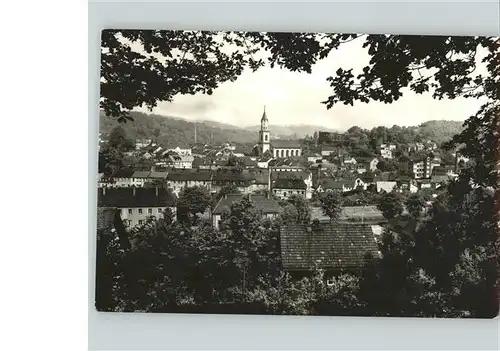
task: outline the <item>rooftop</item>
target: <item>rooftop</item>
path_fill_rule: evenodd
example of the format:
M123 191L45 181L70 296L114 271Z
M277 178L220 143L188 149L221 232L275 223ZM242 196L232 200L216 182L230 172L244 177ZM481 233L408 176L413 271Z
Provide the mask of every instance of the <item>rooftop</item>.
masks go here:
M279 178L273 182L273 188L284 189L300 189L305 190L307 189L307 185L305 184L304 180L300 179L293 179Z
M190 170L186 171L173 171L168 174L167 179L170 181L210 181L212 178L212 174L210 171L198 170Z
M114 207L119 208L142 207L173 207L176 203L176 199L169 189L161 188L134 188L129 187L125 188L98 188L98 207Z
M280 235L282 263L285 269L294 270L309 270L317 266L323 269L357 270L363 267L369 257L377 257L378 249L372 229L370 224L346 223L320 224L309 226L297 224L290 224L281 227Z
M264 195L256 195L254 194L250 196L250 199L256 209L266 214L275 213L281 213L281 208L279 205L274 199L268 198ZM212 214L223 214L224 210L229 208L234 203L241 201L245 197L239 194L229 195L225 197L221 198L214 209Z
M272 144L273 148L301 148L301 144L299 140L281 140L277 139L279 140L272 140L271 142L271 146Z

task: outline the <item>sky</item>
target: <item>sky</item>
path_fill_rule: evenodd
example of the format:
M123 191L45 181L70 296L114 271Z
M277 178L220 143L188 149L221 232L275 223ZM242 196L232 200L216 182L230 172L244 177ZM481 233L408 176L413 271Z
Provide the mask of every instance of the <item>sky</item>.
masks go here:
M369 129L378 126L391 126L395 124L402 126L418 125L428 120L451 120L462 121L474 114L481 107L481 102L473 99L435 100L429 94L419 95L404 90L404 96L392 104L373 102L367 103L355 102L354 106L340 104L334 105L329 111L322 102L333 92L325 78L334 74L339 67L346 69L353 68L357 73L369 62L369 56L361 45L362 41L357 40L343 45L327 57L314 65L311 74L291 72L277 68L264 67L255 72L246 71L234 82L227 82L220 85L212 95L180 95L175 97L173 102L160 102L152 113L163 115L180 117L190 120L207 120L236 125L241 127L258 125L265 105L270 125L296 125L305 124L340 130L345 130L354 125ZM145 109L138 109L148 113Z

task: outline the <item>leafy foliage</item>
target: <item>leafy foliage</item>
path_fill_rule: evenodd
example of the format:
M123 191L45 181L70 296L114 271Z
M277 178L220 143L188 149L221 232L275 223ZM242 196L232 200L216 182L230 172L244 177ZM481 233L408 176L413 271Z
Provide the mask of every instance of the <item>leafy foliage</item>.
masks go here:
M420 215L425 205L425 202L423 198L420 194L416 193L417 194L411 194L407 199L405 203L407 211L411 214L410 215L416 218Z
M329 217L331 222L337 221L340 217L342 209L342 198L341 194L335 191L327 191L322 194L319 199L320 203L322 209L324 214Z
M212 203L212 199L207 189L203 187L195 186L184 188L183 190L179 195L177 206L177 215L180 221L184 223L193 225L197 223L198 214L204 213L206 209L210 208Z
M131 233L132 249L125 254L115 244L119 241L109 240L105 252L114 259L105 276L113 282L113 296L107 300L109 309L154 311L214 311L207 307L236 305L240 314L244 305L256 311L291 314L354 313L359 309L366 315L492 318L499 311L495 287L498 269L498 213L496 205L500 86L499 41L493 38L334 34L282 33L230 33L142 31L105 31L103 35L103 47L101 105L107 115L125 119L128 110L143 104L153 108L158 101L171 101L176 94L210 93L222 82L235 79L246 67L257 68L264 63L251 57L261 48L268 52L267 63L296 72L311 72L312 65L347 41L362 40L372 60L359 73L344 67L327 79L333 93L323 102L328 109L337 103L352 104L356 101L393 103L409 90L419 94L428 93L437 99L462 97L483 98L486 102L481 110L465 122L463 131L446 145L451 149L456 147L474 162L435 201L429 216L421 224L402 215L402 200L395 192L383 195L378 207L391 222L384 230L380 245L381 257L368 266L359 280L350 276L336 278L330 290L325 286L321 272L297 282L284 272L279 264L277 223L262 219L247 199L235 205L224 215L221 232L208 228L186 228L185 223L166 220L150 221ZM417 132L393 127L393 133L383 128L368 132L353 127L336 142L362 153L383 143L405 143L408 138L421 139ZM196 217L206 204L191 204L204 196L184 196L180 212ZM119 36L142 45L148 53L160 53L167 61L166 66L155 58L135 53ZM340 200L324 197L324 210L332 219L337 217ZM476 71L478 59L486 65L486 73L479 75ZM224 43L232 43L235 51L224 54L221 49ZM417 200L408 198L407 206L413 214Z
M309 223L311 220L311 210L308 201L304 197L294 194L288 198L288 202L293 205L296 213L293 218L298 223Z
M379 201L377 207L382 213L385 218L389 219L393 219L398 216L403 212L403 206L401 197L398 193L394 192L389 192L391 193L386 193L379 197Z

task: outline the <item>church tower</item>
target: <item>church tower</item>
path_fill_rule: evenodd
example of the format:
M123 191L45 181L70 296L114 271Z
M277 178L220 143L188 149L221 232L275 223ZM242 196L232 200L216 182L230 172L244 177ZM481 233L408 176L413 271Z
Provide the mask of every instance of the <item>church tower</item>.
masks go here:
M264 111L261 120L261 126L259 134L259 145L261 153L263 154L270 150L270 137L269 126L265 108L264 106Z

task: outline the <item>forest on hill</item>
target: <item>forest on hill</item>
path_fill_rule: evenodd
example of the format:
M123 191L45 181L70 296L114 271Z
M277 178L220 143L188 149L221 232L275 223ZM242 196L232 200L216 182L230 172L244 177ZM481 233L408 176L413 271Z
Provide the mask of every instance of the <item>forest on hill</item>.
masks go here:
M134 139L146 139L155 138L161 143L175 143L179 144L194 143L195 139L195 123L180 118L135 112L129 113L133 119L120 124L125 130L129 138ZM214 143L218 144L226 142L251 143L257 141L257 134L237 127L231 128L224 128L214 123L197 122L196 125L196 138L198 143ZM116 118L107 117L101 110L100 115L100 132L104 134L109 134L113 128L119 124Z
M393 143L400 144L411 143L429 139L435 141L438 145L449 140L455 135L462 131L462 122L454 121L435 121L426 122L418 126L405 127L395 126L389 128L385 127L377 127L370 130L354 126L350 128L345 132L336 132L326 129L321 130L329 133L333 136L341 136L346 146L365 146L375 151L378 143ZM164 116L131 111L132 120L121 124L130 139L147 139L154 138L161 143L169 143L180 144L193 143L195 139L195 123L178 117ZM257 143L257 127L242 128L212 121L201 121L196 123L197 142L220 144L226 142L241 144ZM303 125L301 126L271 126L270 130L276 130L271 136L277 138L303 138L307 136L311 137L316 133L315 126ZM102 110L100 116L100 132L106 135L119 124L116 118L107 117ZM330 142L320 139L320 143L328 143Z
M423 138L427 139L432 140L439 144L449 141L453 136L458 134L462 132L463 128L463 122L457 121L438 120L434 120L423 123L417 127L418 132Z

